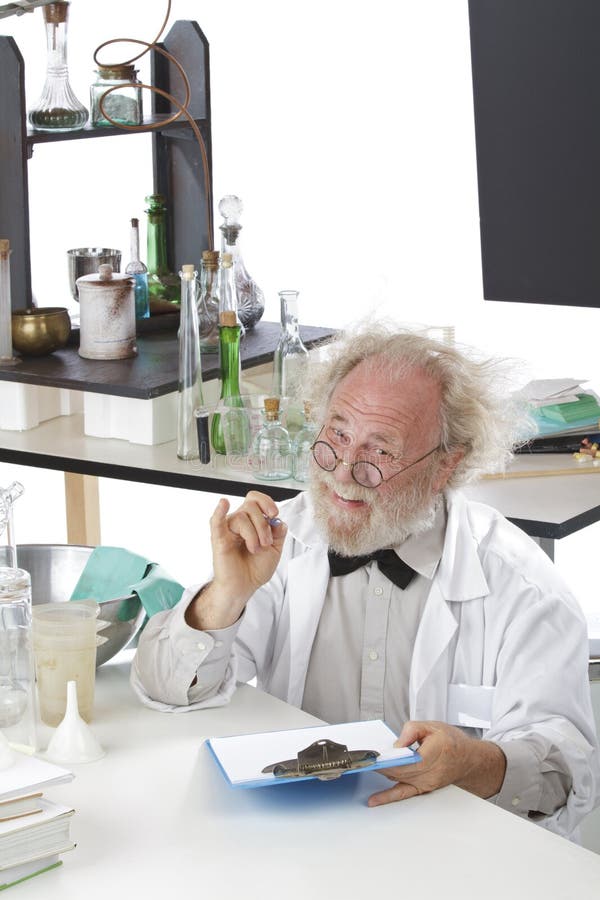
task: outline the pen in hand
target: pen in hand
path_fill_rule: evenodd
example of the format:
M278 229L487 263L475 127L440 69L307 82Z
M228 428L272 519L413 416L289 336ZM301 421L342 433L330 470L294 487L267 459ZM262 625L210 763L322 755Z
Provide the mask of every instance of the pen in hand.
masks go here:
M269 517L267 514L263 513L263 516L267 522L271 527L277 527L282 524L283 524L281 519L277 517Z

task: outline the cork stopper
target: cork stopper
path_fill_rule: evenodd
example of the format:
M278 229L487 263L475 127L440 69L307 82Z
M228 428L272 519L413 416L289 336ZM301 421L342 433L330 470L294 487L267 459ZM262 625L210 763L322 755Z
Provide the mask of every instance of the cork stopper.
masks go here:
M202 263L206 269L216 270L218 268L219 256L219 251L209 250L203 250L202 253Z
M307 422L311 419L312 406L312 402L308 400L303 402L303 406L304 416Z
M10 241L7 239L0 239L0 255L2 258L6 258L10 252Z
M279 414L280 401L278 397L272 398L266 398L264 402L266 417L269 420L273 420L277 418Z
M194 279L195 275L195 270L193 264L183 264L182 267L182 276L183 280L190 281Z
M235 326L238 324L235 311L229 310L219 313L219 325L227 327Z
M228 268L232 266L232 255L228 253L223 253L221 257L221 264L223 268Z
M55 2L44 6L43 10L45 23L60 24L67 21L69 2Z

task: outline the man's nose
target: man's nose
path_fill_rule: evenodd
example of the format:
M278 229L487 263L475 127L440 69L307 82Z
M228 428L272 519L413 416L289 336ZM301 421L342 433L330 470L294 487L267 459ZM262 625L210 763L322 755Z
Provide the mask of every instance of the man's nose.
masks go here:
M341 459L338 459L334 475L337 482L346 484L353 481L352 470L352 460L345 458Z

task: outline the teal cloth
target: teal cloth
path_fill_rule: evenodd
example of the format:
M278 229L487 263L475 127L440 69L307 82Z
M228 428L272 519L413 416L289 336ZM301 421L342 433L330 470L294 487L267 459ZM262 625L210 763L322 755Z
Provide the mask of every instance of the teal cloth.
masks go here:
M123 621L128 621L136 615L141 603L148 617L160 611L172 608L180 601L184 587L174 580L162 566L123 548L101 546L94 548L72 593L71 600L94 599L99 603L135 593L137 599L124 602L119 610L118 617Z

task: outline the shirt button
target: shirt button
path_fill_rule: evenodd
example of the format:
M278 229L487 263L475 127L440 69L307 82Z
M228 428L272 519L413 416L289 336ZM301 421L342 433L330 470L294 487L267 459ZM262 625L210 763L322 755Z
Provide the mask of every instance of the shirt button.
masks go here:
M219 640L216 641L214 646L218 648L222 646L223 646L223 642Z
M202 651L206 649L205 646L205 644L201 642L200 641L197 645L198 649Z
M371 650L368 655L370 660L375 661L377 660L379 655L378 654L375 650Z
M513 807L517 807L520 803L520 798L518 797L514 797L511 802L511 804Z
M380 587L374 589L374 594L377 596L379 596L383 594L383 589Z

